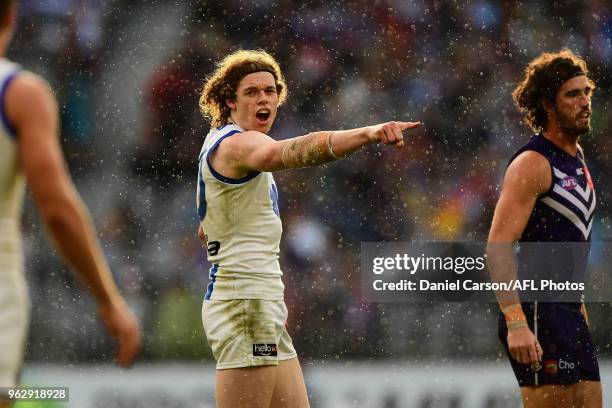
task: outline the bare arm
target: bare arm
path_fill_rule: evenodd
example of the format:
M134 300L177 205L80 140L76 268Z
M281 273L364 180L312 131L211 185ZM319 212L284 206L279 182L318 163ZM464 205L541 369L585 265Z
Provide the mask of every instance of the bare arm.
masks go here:
M538 153L531 151L527 151L516 158L508 168L504 180L501 194L496 207L488 239L488 249L489 261L492 273L496 273L495 277L506 280L516 279L516 267L513 263L502 267L495 267L495 261L510 262L505 259L499 259L499 253L511 248L513 244L517 242L524 230L539 195L549 188L552 178L549 164L545 158ZM512 303L519 303L515 293L511 302L506 301L500 302L502 307L507 306Z
M488 239L487 252L489 271L494 282L508 282L517 279L517 271L512 250L512 245L517 242L524 230L539 195L548 189L552 180L550 166L545 158L537 152L527 151L518 156L508 168L505 176L501 195L496 207ZM541 357L541 349L535 338L529 329L516 292L512 291L498 291L497 295L500 306L506 318L509 333L508 340L510 351L515 359L523 363L536 363Z
M323 131L284 140L276 141L264 134L254 131L250 131L235 135L223 141L219 146L218 151L212 155L212 163L217 171L230 177L241 177L249 171L273 171L292 168L321 165L348 156L368 144L380 141L386 144L392 144L400 147L404 146L402 131L420 126L419 122L390 122L372 126L348 130L336 131Z
M128 364L138 350L140 338L137 323L127 308L114 282L96 236L95 230L87 210L70 179L58 140L58 118L57 107L54 96L46 83L34 74L20 74L7 90L7 115L16 128L21 162L35 202L49 231L61 253L96 300L99 312L113 335L117 336L121 344L118 360L121 364Z

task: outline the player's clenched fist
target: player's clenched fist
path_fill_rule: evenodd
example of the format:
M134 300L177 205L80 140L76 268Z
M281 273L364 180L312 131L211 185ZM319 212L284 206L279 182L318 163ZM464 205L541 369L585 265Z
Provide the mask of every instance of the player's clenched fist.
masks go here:
M514 330L510 330L507 338L509 351L513 358L522 364L530 364L537 367L542 359L543 351L538 341L532 331L526 326Z
M422 123L418 122L407 122L393 121L372 126L369 127L368 138L373 142L382 142L386 145L395 145L398 147L404 146L402 130L411 129L419 127Z

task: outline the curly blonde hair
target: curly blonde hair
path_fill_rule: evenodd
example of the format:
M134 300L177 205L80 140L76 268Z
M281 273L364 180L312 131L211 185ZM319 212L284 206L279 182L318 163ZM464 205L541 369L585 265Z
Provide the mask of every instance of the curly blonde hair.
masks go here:
M278 62L264 50L239 50L227 56L219 63L214 73L206 79L199 101L200 111L210 122L213 127L217 127L226 124L231 112L225 100L235 100L238 85L245 76L252 73L264 71L272 74L275 80L279 106L287 99L287 88Z
M554 106L557 92L564 82L574 77L582 75L588 76L587 66L585 61L566 48L556 53L544 53L530 62L526 68L523 80L512 92L513 99L519 110L525 114L524 122L535 131L546 130L547 114L542 102L549 102ZM595 84L589 79L590 84L594 88Z

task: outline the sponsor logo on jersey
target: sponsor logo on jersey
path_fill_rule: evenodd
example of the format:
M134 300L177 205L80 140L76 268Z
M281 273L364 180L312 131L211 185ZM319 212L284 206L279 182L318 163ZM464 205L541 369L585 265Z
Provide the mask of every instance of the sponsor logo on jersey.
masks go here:
M275 344L253 344L253 356L257 356L264 357L271 356L276 357L277 355L277 345Z

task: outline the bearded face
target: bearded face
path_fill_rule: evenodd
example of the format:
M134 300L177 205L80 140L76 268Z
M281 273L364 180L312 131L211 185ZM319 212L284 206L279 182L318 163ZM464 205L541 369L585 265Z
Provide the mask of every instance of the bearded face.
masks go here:
M564 133L574 135L581 135L590 132L591 130L590 118L591 112L590 108L585 108L577 112L567 112L557 108L557 114L560 127Z
M557 121L560 129L567 135L578 136L589 132L591 129L590 119L591 115L591 99L593 88L592 83L585 75L572 78L562 84L556 97L554 113L553 119Z

